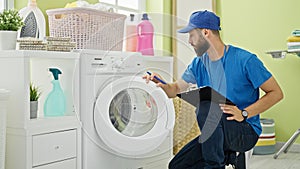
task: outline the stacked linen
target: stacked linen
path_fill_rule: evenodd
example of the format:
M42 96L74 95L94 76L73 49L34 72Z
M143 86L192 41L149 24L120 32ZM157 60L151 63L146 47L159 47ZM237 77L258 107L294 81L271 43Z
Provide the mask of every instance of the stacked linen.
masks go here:
M292 32L292 36L294 36L299 37L300 35L300 30L295 30Z
M23 50L47 50L47 44L41 40L36 38L28 37L29 38L25 37L27 38L21 38L17 40L18 46L18 48L16 49Z
M288 53L289 52L300 52L300 30L295 30L292 32L292 36L290 36L287 40Z
M47 37L47 50L50 51L54 51L69 52L76 47L76 43L75 42L71 42L71 38L67 37Z
M28 37L30 38L21 38L17 40L18 44L18 49L21 50L41 50L54 51L69 52L76 47L76 43L75 42L71 42L71 38L67 37L47 37L45 41L35 38Z

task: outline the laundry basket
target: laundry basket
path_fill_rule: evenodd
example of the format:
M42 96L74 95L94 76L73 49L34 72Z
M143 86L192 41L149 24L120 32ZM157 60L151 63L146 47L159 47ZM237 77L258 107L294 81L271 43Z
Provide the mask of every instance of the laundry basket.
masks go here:
M102 11L94 9L78 7L76 8L67 8L51 9L46 11L48 16L49 26L49 32L50 36L57 37L70 37L72 42L76 42L76 49L92 49L122 51L124 31L124 24L126 17L126 15L119 14L115 13Z
M5 169L5 165L4 167L5 161L5 149L6 143L5 145L6 139L6 106L9 95L9 91L2 89L0 89L0 169Z
M196 137L200 135L200 132L196 118L196 114L195 112L196 108L190 104L183 100L177 97L173 99L173 101L175 109L176 118L175 123L173 134L173 153L174 155L178 153L184 146Z

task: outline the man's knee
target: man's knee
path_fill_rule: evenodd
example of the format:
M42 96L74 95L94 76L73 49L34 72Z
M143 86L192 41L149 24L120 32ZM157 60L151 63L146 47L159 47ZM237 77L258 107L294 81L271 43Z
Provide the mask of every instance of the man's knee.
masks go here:
M168 168L169 169L176 169L176 165L175 165L173 160L169 163ZM177 166L178 166L178 165L177 164Z

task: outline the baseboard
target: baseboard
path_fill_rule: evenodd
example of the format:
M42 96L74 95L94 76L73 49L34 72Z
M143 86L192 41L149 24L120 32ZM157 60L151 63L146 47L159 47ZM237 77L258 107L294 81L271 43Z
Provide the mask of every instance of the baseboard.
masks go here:
M295 152L299 152L300 154L300 144L297 143L293 143L289 149L288 151ZM277 149L275 150L278 150L286 143L284 142L276 142L275 148Z

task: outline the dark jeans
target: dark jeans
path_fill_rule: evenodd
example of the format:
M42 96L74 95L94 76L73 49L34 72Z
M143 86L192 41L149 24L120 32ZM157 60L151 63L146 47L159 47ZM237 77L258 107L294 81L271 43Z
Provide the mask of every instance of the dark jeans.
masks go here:
M236 152L241 152L242 154L247 151L254 147L258 139L258 136L252 128L247 122L238 122L234 120L226 120L227 115L222 112L218 104L207 101L201 101L196 111L197 115L197 120L201 131L201 135L190 142L180 150L178 154L176 154L169 164L169 169L225 169L225 165L228 159L229 155Z

